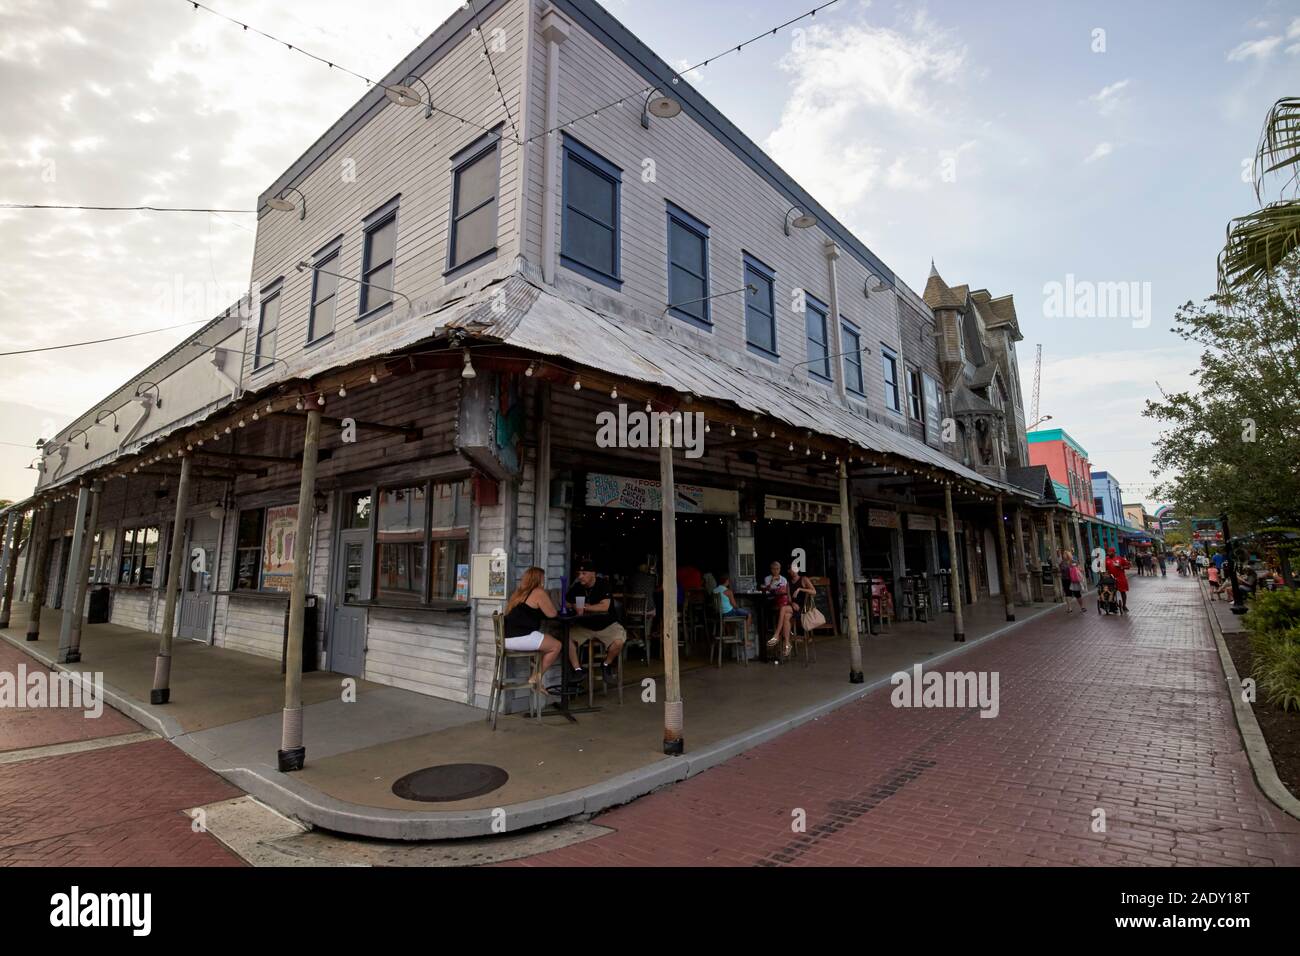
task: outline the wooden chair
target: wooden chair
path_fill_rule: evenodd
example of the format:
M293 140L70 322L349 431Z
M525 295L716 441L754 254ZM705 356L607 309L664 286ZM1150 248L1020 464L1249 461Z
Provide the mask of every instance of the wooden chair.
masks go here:
M529 662L529 677L538 670L541 658L541 651L514 651L505 649L504 616L499 610L492 613L496 650L496 663L490 696L488 720L494 732L504 691L528 687L530 691L530 704L529 713L535 713L540 722L542 712L542 697L540 692L528 683L528 679L512 680L508 679L509 661L526 658Z
M805 667L811 662L816 663L816 656L813 644L813 633L803 628L801 621L801 613L814 605L814 598L808 594L800 599L799 610L793 617L791 633L792 649L792 657L798 653L798 645L802 642L804 654L804 663Z
M628 637L628 644L639 646L643 649L644 661L648 666L651 658L651 640L650 631L653 619L653 610L647 608L648 602L644 594L629 594L624 599L624 627Z
M724 649L726 644L739 645L741 649L741 659L747 667L748 661L748 618L741 616L726 616L722 614L721 594L713 593L713 610L717 623L714 639L717 651L718 667L721 668Z
M874 577L872 585L871 610L873 621L878 622L882 629L887 628L891 630L894 617L894 612L892 596L884 579Z

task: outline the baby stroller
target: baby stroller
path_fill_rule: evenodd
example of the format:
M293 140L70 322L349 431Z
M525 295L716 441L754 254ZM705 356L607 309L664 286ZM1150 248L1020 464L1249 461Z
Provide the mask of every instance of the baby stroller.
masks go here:
M1102 572L1099 577L1097 600L1097 607L1099 615L1103 613L1108 615L1121 613L1122 609L1116 583L1115 577L1107 572Z

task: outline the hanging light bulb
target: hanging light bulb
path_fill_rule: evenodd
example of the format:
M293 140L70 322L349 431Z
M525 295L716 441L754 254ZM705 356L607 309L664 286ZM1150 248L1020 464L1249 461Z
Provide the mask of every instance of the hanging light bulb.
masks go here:
M793 452L794 450L794 446L792 441L791 441L788 446L788 451Z
M200 438L197 441L197 445L202 446L204 443L204 439Z
M770 434L770 438L775 439L776 435L776 434L775 430L772 430Z
M465 379L471 379L476 377L476 372L472 364L471 356L469 348L463 348L463 367L461 377Z
M370 384L378 384L378 377L373 371L369 377Z
M758 432L756 427L754 427L752 433L752 437L755 439L759 438L758 437Z
M230 434L232 431L232 427L228 425L227 425L224 430L225 434Z
M266 414L272 414L273 410L273 405L269 402L268 403L265 410Z
M318 406L325 406L325 399L323 393L318 395L317 402Z
M345 398L347 394L345 387L341 385L339 389L338 394L340 398Z
M617 400L618 396L618 391L616 386L611 389L610 396L611 400Z
M582 386L581 387L581 383L580 378L574 380L573 386L574 391L580 391Z
M732 425L730 429L730 437L736 437L736 431L734 425Z
M259 414L256 410L252 414L252 418L255 422L259 420Z
M238 427L242 428L246 427L245 419L238 419Z
M821 460L824 461L827 459L827 454L823 451L821 456Z
M705 434L710 433L711 430L710 425L706 419L704 428Z
M652 406L650 400L647 400L646 405L645 411L648 413L652 412Z
M528 377L532 377L537 369L537 362L535 361L530 362L525 371L525 375Z

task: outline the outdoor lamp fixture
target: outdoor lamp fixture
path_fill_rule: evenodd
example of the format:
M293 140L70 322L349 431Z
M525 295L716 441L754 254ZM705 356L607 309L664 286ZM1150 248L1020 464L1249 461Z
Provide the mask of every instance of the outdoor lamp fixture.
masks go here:
M281 196L268 199L266 204L273 210L284 212L291 212L298 208L300 221L305 219L307 201L305 195L299 190L293 187L287 187L282 191ZM297 193L301 200L300 207L291 200L283 198L283 194L287 192Z
M425 104L425 119L431 118L433 112L432 101L432 95L426 82L420 77L413 75L407 75L400 83L385 87L385 96L393 103L402 107L409 108ZM418 91L408 84L412 81L416 82L424 87L428 100L421 100Z
M89 448L89 436L85 429L79 429L70 433L68 437L69 441L77 434L81 434L84 438L83 446L87 451Z
M1049 414L1041 417L1032 424L1027 427L1026 431L1032 430L1045 421L1052 420L1053 416Z
M876 292L876 293L888 291L889 285L880 278L872 276L868 276L864 283L863 293L865 298L869 298L871 293ZM874 287L872 284L873 277L876 281Z
M36 470L41 473L43 473L45 469L45 465L43 457L38 455L25 467L29 470Z
M143 393L150 388L154 389L155 393L155 404L157 408L161 409L163 405L161 398L160 389L156 383L146 381L138 384L135 391L135 396L138 398L142 397Z
M645 129L650 129L650 114L663 119L668 119L678 116L682 110L682 106L680 102L657 87L650 91L643 106L641 117L641 124Z
M817 221L816 217L802 211L796 206L792 206L785 216L784 231L786 236L791 236L791 228L806 229L816 225Z
M102 423L103 416L106 414L113 416L113 432L119 432L119 425L116 418L115 410L105 409L97 413L95 423L97 425Z
M463 349L463 367L461 375L462 379L471 379L475 378L477 374L472 364L470 349L467 347Z

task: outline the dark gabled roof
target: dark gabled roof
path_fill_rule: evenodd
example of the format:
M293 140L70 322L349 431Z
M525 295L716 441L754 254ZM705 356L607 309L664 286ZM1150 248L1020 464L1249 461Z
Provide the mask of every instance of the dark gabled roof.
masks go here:
M965 300L955 295L952 289L950 289L933 266L922 297L924 301L932 310L945 309L962 310L965 305Z
M1043 465L1032 465L1023 467L1010 467L1006 469L1006 479L1008 483L1024 488L1038 495L1043 499L1055 502L1056 496L1047 466Z
M965 386L960 386L953 392L952 407L954 413L971 412L983 414L999 414L998 409L991 403L977 395Z

